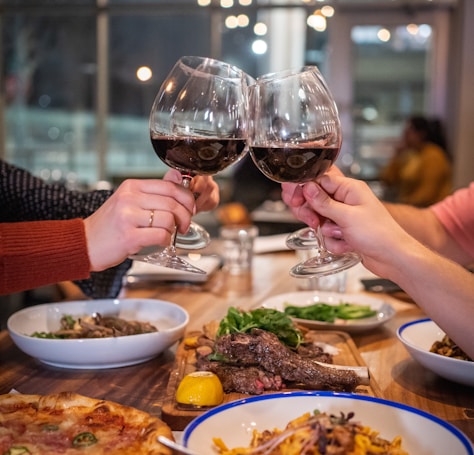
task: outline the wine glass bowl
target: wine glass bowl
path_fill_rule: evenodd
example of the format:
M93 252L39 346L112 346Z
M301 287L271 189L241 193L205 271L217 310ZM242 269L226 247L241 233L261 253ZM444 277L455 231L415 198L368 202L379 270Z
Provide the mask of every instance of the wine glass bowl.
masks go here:
M197 175L214 175L241 159L247 151L247 85L252 79L241 70L227 63L206 57L186 56L178 60L162 84L156 96L151 110L149 122L150 139L156 154L167 166L181 171L183 187L190 188L193 177ZM182 236L175 234L172 245L160 252L139 259L144 261L173 268L191 271L176 254L176 246L188 249L204 248L211 239L206 230L192 222L188 235Z
M152 144L158 157L169 166L179 170L185 177L197 175L214 175L242 158L246 152L247 104L246 88L250 79L248 75L232 65L209 58L187 56L178 60L168 77L163 83L153 105L150 117L150 132Z
M342 142L342 133L337 107L327 85L317 67L313 66L306 66L301 68L287 70L262 76L249 89L249 110L252 114L249 125L248 142L252 159L261 172L269 178L278 182L292 182L302 184L315 179L327 171L337 159ZM360 261L359 255L352 253L335 255L326 250L320 231L307 227L288 235L287 244L291 249L316 249L316 256L290 269L290 273L296 277L324 276L349 268Z
M288 70L263 76L257 79L257 83L249 88L249 110L253 113L250 123L249 143L252 159L260 170L269 178L278 182L292 182L305 183L324 173L334 162L338 156L342 141L341 129L336 106L331 99L317 67L306 67L296 70Z

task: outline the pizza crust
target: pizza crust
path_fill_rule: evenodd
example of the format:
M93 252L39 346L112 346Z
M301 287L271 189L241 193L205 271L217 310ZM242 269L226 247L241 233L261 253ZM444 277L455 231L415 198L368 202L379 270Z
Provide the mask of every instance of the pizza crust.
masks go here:
M0 395L0 453L7 453L12 446L26 447L31 454L48 454L59 453L67 455L80 453L85 455L90 454L98 455L104 453L118 455L132 454L155 455L171 455L171 451L156 440L160 434L174 440L171 430L167 424L145 412L107 400L98 400L71 392L41 396L37 395L9 394ZM78 448L72 446L72 441L77 434L92 434L91 438L98 439L92 445Z

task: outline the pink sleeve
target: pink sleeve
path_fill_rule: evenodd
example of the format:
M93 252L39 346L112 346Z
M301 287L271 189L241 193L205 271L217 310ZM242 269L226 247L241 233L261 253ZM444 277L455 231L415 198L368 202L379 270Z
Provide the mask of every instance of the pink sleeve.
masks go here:
M474 259L474 183L471 183L468 187L458 190L442 201L431 206L431 209L441 223L445 228L466 252L468 252Z

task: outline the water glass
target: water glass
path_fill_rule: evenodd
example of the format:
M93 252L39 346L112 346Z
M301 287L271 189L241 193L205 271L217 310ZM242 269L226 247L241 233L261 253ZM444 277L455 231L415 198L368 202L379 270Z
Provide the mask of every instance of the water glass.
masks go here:
M235 275L244 274L250 272L252 265L254 241L258 234L258 228L253 225L228 225L220 228L220 238L222 241L223 249L224 269L230 273Z

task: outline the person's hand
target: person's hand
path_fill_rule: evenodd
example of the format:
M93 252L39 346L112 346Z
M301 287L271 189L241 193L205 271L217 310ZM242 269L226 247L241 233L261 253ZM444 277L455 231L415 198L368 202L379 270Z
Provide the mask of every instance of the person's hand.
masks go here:
M289 208L293 215L299 220L311 227L315 228L319 225L320 221L318 216L307 202L303 193L303 185L286 182L281 184L282 190L281 196L283 201Z
M386 272L385 266L391 262L398 249L407 247L415 240L407 234L391 216L380 201L373 193L366 183L361 181L334 174L326 174L318 179L318 183L312 182L305 184L302 190L304 198L308 207L329 221L323 224L322 229L326 245L329 250L337 254L352 250L357 251L362 257L364 265L373 272L384 277Z
M281 184L282 190L282 194L281 192L282 199L296 218L314 229L322 222L319 217L307 202L303 192L304 185L286 182ZM325 173L328 175L334 175L343 176L343 173L334 165Z
M195 207L195 202L193 194L178 183L162 180L125 180L105 203L94 213L84 220L89 257L91 265L91 271L100 271L120 263L130 255L136 253L145 246L158 245L169 246L176 225L180 233L185 233L189 227Z
M193 177L190 188L195 197L196 209L196 213L215 209L218 205L220 200L220 196L218 184L215 181L211 176L198 176ZM179 184L181 184L182 178L181 173L171 168L165 175L163 179L169 181Z

